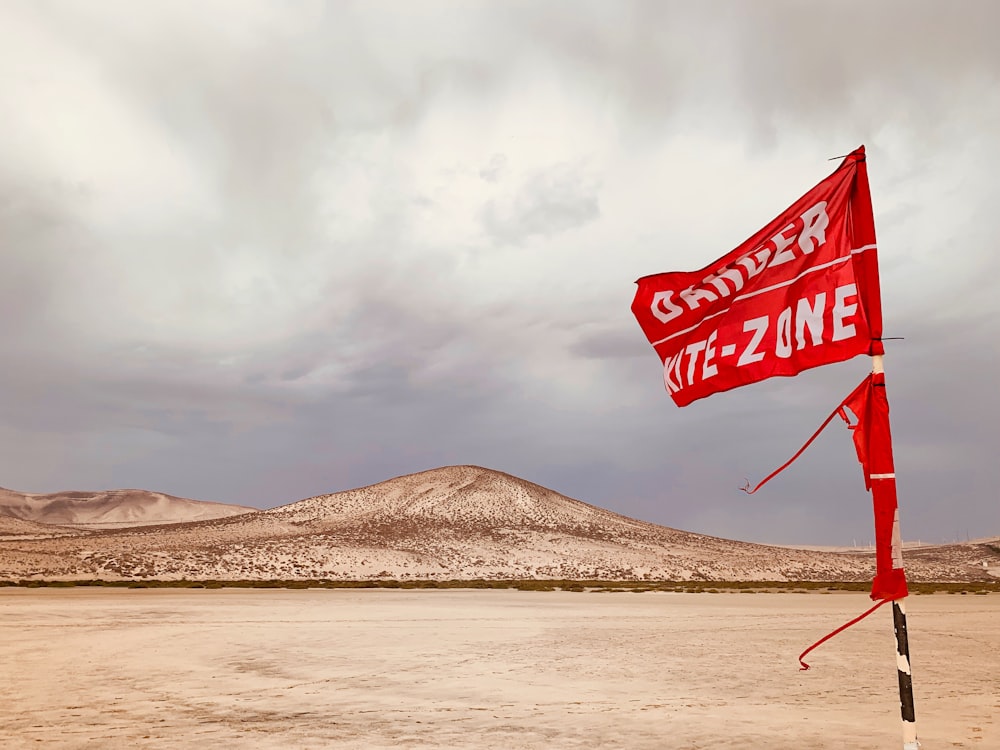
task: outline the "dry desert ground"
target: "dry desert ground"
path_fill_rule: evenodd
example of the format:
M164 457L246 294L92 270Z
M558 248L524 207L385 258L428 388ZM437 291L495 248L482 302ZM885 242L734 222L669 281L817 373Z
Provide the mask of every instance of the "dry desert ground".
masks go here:
M613 593L494 590L270 590L34 589L0 588L0 747L19 748L281 748L549 748L841 750L878 750L901 747L891 615L887 607L814 652L811 672L798 672L796 656L807 645L869 605L864 594ZM909 612L919 734L924 748L1000 748L1000 595L936 595L911 596Z

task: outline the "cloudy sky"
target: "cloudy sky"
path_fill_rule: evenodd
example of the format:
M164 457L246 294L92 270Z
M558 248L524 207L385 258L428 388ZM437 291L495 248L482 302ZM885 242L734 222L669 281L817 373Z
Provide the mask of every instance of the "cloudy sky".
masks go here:
M866 358L749 386L678 409L664 392L659 361L629 312L636 277L699 268L733 248L835 168L834 158L866 144L879 244L886 334L893 337L886 358L904 538L940 541L1000 534L997 245L1000 151L1000 6L993 2L600 2L564 1L498 2L53 2L10 0L0 13L0 485L29 492L138 486L199 499L268 507L439 466L470 463L506 471L591 503L646 520L721 536L776 543L867 544L872 535L871 506L847 431L836 423L787 474L753 497L736 490L786 460L870 369Z

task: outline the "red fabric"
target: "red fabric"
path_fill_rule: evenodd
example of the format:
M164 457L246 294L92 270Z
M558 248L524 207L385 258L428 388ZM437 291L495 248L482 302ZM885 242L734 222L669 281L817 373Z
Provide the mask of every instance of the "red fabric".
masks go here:
M799 655L800 671L804 671L810 669L810 665L804 661L804 657L819 646L848 628L856 624L867 617L880 607L885 604L888 600L883 599L859 616L842 625L811 645Z
M895 481L888 407L883 373L871 373L838 406L794 456L752 488L744 487L745 492L752 494L791 464L815 439L835 416L841 416L853 433L853 441L864 475L866 489L872 492L875 524L876 558L876 575L872 585L871 598L877 600L894 600L907 596L907 586L902 561L900 536L896 522L898 508ZM856 421L852 425L844 409L852 411Z
M794 462L811 444L836 416L840 416L846 422L850 423L843 411L843 403L833 411L813 434L800 448L791 458L759 482L758 484L751 488L749 482L741 489L748 494L754 494L763 486Z
M853 431L853 440L859 461L862 465L866 490L871 490L869 447L869 441L871 413L868 407L872 388L872 381L874 374L870 374L842 403L840 409L841 415L848 424L849 429ZM855 416L856 422L852 425L843 411L846 406Z
M876 553L876 573L871 592L872 599L894 600L907 596L907 584L902 564L901 541L897 523L898 506L892 449L888 404L884 373L873 373L841 404L851 410L859 421L852 427L854 443L864 472L866 486L872 493L874 510Z
M640 278L631 310L664 365L664 383L679 407L709 395L776 376L792 376L805 369L845 360L863 353L882 354L882 327L875 236L863 146L845 158L839 168L737 248L699 271L664 273Z

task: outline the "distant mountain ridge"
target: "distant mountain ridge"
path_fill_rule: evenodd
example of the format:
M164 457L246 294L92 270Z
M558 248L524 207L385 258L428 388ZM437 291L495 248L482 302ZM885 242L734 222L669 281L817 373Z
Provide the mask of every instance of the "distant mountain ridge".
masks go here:
M120 489L91 492L79 491L67 491L45 494L26 493L0 488L0 514L23 520L52 525L78 528L101 529L207 520L257 511L257 508L187 499L152 491L132 489Z
M46 536L65 535L77 533L82 533L70 528L50 525L21 519L6 515L0 514L0 537L8 536L13 537L37 536L41 535Z
M381 579L412 580L534 579L794 581L870 580L874 573L873 554L862 552L834 552L784 548L711 537L644 522L593 506L508 474L476 466L451 466L399 477L361 488L317 496L271 509L185 523L104 530L63 537L0 540L0 578L71 578L191 580L358 580ZM911 580L991 580L991 573L1000 573L1000 545L966 544L908 552L905 563Z

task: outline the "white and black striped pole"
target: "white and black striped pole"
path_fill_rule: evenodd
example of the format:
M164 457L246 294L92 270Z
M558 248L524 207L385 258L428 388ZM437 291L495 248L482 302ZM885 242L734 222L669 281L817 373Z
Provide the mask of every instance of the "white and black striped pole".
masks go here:
M919 746L917 738L908 642L905 602L905 598L892 602L893 619L897 654L897 664L899 691L903 729L903 750L918 750Z
M903 750L918 750L920 745L917 739L911 669L906 616L905 597L892 601L893 622L896 647L896 657L903 738ZM892 554L895 567L902 568L902 543L897 509L892 530ZM884 373L883 355L873 355L873 373ZM883 475L872 475L872 480L896 482L894 472Z

